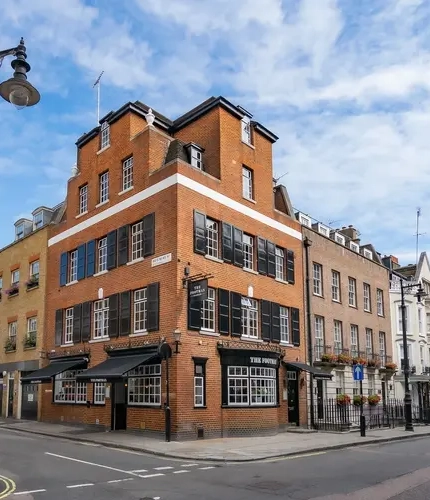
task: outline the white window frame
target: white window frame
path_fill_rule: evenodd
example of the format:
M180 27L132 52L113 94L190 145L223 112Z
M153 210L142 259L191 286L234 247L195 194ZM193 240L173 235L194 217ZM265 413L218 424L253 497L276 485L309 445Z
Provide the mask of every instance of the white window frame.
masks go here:
M358 325L352 324L350 326L350 348L351 356L354 357L358 357L359 353L359 338Z
M219 258L219 222L214 220L210 218L206 218L206 235L207 233L206 239L207 247L206 254L214 258Z
M424 333L423 330L423 309L420 307L417 308L418 320L418 331L419 335L422 335Z
M367 356L373 356L374 352L373 351L373 330L369 328L366 328L365 332L366 340L366 352Z
M15 230L16 240L22 239L24 236L25 229L25 225L23 222L17 225L16 224Z
M242 337L247 338L258 339L258 335L259 323L258 318L259 314L258 301L254 299L247 297L242 297L242 305L241 309L242 313Z
M110 144L110 126L107 122L103 122L101 126L100 147L101 150L108 147Z
M27 336L29 337L33 334L37 335L37 316L33 316L28 318L27 319Z
M132 225L132 248L131 257L132 261L143 259L143 221L141 221Z
M0 292L3 288L3 278L4 277L0 276Z
M379 353L380 359L383 364L385 364L386 352L386 336L384 332L379 332L378 338L379 340Z
M275 249L275 278L279 280L284 281L285 279L285 252L283 248L277 247Z
M318 232L324 236L327 237L331 236L330 235L330 228L321 224L322 223L318 223Z
M93 339L95 340L100 339L109 338L109 299L108 298L100 300L94 302L94 310L93 314L94 318Z
M79 188L79 214L83 214L87 212L88 210L88 184L85 184Z
M122 170L122 190L124 191L132 188L133 186L133 156L130 157L123 161Z
M9 322L8 325L8 338L10 339L14 339L16 342L18 327L18 323L15 319L15 321Z
M371 288L369 284L367 283L363 283L363 308L365 312L371 312Z
M19 284L20 280L20 271L21 270L17 269L11 272L11 286Z
M335 232L335 241L340 244L343 245L345 245L345 238L344 236L340 234Z
M250 118L246 116L242 118L241 123L241 133L242 141L249 145L252 145L252 138Z
M216 309L215 305L216 299L216 293L214 288L207 288L207 299L202 302L201 313L201 330L204 331L215 332L216 320Z
M357 253L359 253L360 249L359 245L356 243L351 241L350 244L350 249Z
M324 353L324 337L325 339L324 330L324 317L317 315L315 315L314 318L315 343L315 359L319 361Z
M344 371L339 370L335 372L335 376L336 392L337 395L346 393L345 392L345 375Z
M242 196L246 199L250 200L254 200L253 195L253 170L247 167L243 166L242 169Z
M357 294L356 279L351 277L348 277L348 302L349 306L353 307L357 307Z
M311 219L307 216L301 213L299 213L299 222L303 225L308 226L306 227L311 227L312 225Z
M30 278L33 277L38 279L40 274L40 261L38 260L34 260L36 261L31 262L29 266L29 272Z
M93 385L93 401L94 405L104 405L106 400L106 383L104 382L95 382Z
M367 249L363 249L363 253L364 257L368 258L369 259L373 260L373 255L371 251Z
M77 250L74 250L69 253L69 283L77 281L78 260L78 254Z
M289 344L290 342L290 333L289 316L290 316L289 312L289 308L284 306L280 306L280 341L283 343Z
M340 274L337 270L332 270L332 301L340 303L341 299L340 292Z
M191 165L196 168L202 171L203 171L203 156L202 152L195 147L191 146L190 151Z
M413 353L413 347L412 345L409 341L407 344L407 351L409 364L409 368L411 369L413 364L412 361L414 360L412 359ZM398 344L398 350L400 363L400 367L402 370L402 359L404 362L404 355L403 342Z
M376 388L375 390L376 384L376 379L375 374L371 373L369 373L367 374L368 380L368 396L373 395L376 393Z
M383 290L377 288L376 293L377 311L377 315L383 317L384 315L384 309L383 294Z
M250 406L275 406L277 402L276 387L276 368L256 367L251 366L250 369Z
M35 230L43 226L44 219L43 216L43 210L40 211L34 214L33 219L33 229Z
M72 308L68 308L65 310L64 331L64 337L63 341L65 345L72 344L73 344L73 327L74 311L73 306Z
M147 287L134 291L133 321L133 329L134 333L143 333L147 332L147 318L148 314L147 293Z
M76 382L76 375L84 370L68 370L55 376L54 381L54 403L61 403L86 404L87 400L87 382Z
M398 304L398 309L397 307L398 315L398 332L401 333L403 332L402 317L402 308L401 304ZM410 330L410 324L409 304L406 304L405 307L406 330L408 334Z
M104 203L109 201L109 171L106 171L99 175L99 204Z
M254 237L248 234L244 233L243 236L243 245L244 265L244 269L254 270Z
M98 242L97 263L97 269L99 273L107 270L107 237L103 237L105 238L101 238Z
M206 407L206 396L205 392L206 390L205 386L206 382L205 379L206 375L205 366L203 363L196 363L194 367L194 407Z
M128 372L127 399L129 405L138 406L161 406L161 364L156 364L154 365L141 365L134 369Z
M334 354L338 355L342 353L343 349L343 326L342 321L338 320L334 320L333 323L333 334Z
M322 297L323 295L323 272L322 265L314 262L313 265L313 294Z

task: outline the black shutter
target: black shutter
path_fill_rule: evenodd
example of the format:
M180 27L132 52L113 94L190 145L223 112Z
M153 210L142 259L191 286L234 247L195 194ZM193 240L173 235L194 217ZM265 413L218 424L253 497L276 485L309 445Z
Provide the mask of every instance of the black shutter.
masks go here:
M280 334L280 305L275 303L271 303L271 333L272 341L275 342L280 342L281 339Z
M261 303L261 325L262 339L265 341L271 341L271 305L270 301L265 300L261 300L260 305Z
M120 294L120 313L119 336L128 336L131 332L131 291L125 291Z
M57 309L55 315L55 346L60 346L63 342L63 310L61 309Z
M242 297L240 293L230 292L231 314L231 336L241 336L242 332Z
M206 239L206 215L195 210L194 211L194 252L199 254L206 255L207 242Z
M148 285L147 289L148 299L147 308L148 306L147 327L148 332L155 331L159 331L159 308L160 304L159 297L159 282Z
M114 230L107 234L107 269L109 270L115 268L117 264L117 232L118 231Z
M85 278L85 266L86 248L86 244L81 244L77 249L77 280L81 280Z
M129 227L130 226L126 225L118 229L118 266L125 265L128 261L129 251L128 253L129 247Z
M225 262L231 263L233 259L233 235L232 233L233 229L232 225L224 222L222 224L222 257Z
M90 340L91 336L91 324L92 302L89 301L82 304L82 342L87 342Z
M267 275L271 277L275 277L276 275L276 248L275 244L269 241L267 241Z
M237 228L233 228L234 242L234 265L236 265L240 267L243 267L244 256L243 253L243 231Z
M119 294L115 294L110 296L109 297L109 309L108 328L109 338L116 338L118 335L118 320L119 316L118 303Z
M291 250L287 250L287 279L288 283L294 284L295 282L295 256L293 251Z
M86 247L87 252L86 261L86 276L89 277L95 275L95 271L96 241L92 240L87 243L87 249Z
M198 300L191 301L188 293L188 330L195 330L200 331L202 324L201 313L202 305L202 301Z
M82 304L79 304L74 306L73 311L73 344L77 344L81 342L81 326Z
M257 268L259 273L262 274L266 275L267 273L267 260L266 241L265 239L258 237L257 238Z
M299 309L295 308L291 308L291 320L292 338L292 342L294 346L300 346L300 320L299 316L300 312Z
M143 218L143 256L146 257L155 254L155 213L151 213Z
M230 331L230 296L229 291L222 289L218 289L218 329L219 333L224 335L228 335Z
M60 261L60 286L62 286L66 285L67 281L68 261L68 252L65 252L61 254Z

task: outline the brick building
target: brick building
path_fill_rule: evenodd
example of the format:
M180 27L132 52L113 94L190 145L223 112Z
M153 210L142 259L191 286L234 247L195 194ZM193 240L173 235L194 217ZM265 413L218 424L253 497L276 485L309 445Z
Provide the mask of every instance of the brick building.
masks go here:
M78 160L68 184L65 214L49 238L49 260L46 321L48 364L25 381L43 384L42 420L72 422L103 426L107 429L139 429L159 433L165 432L165 404L171 409L173 439L181 439L275 432L289 423L306 424L306 384L300 366L287 363L305 362L301 228L296 220L285 187L273 185L272 146L278 137L254 120L247 111L221 98L211 98L173 122L139 102L130 103L104 117L99 127L82 136L77 142ZM163 360L166 345L172 346L173 356Z
M304 270L308 264L309 274L309 289L308 294L310 307L306 307L307 321L307 329L310 334L310 345L309 354L314 366L319 366L333 375L332 380L318 380L313 389L316 419L322 418L322 402L339 394L346 394L352 397L359 394L359 383L353 380L352 366L357 362L365 365L363 387L364 396L377 394L384 398L389 398L392 387L391 379L393 372L385 367L392 362L392 344L388 271L383 264L380 256L371 245L361 245L358 231L352 226L336 230L313 220L308 216L300 212L295 215L302 225L304 242Z
M5 417L38 419L38 386L21 386L20 379L39 368L42 345L45 301L45 288L47 264L48 225L61 216L62 204L54 208L40 207L33 211L32 220L20 219L15 224L15 241L0 250L0 338L2 343L0 351L0 399L0 414Z

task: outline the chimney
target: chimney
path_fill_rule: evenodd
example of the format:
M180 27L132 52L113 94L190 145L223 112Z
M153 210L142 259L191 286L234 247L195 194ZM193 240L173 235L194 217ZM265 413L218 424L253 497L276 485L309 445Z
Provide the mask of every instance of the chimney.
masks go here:
M390 259L393 263L397 264L399 263L398 258L392 255L390 255Z
M349 227L344 226L343 228L337 231L350 239L354 242L359 244L360 240L358 237L358 231L351 225L347 226Z

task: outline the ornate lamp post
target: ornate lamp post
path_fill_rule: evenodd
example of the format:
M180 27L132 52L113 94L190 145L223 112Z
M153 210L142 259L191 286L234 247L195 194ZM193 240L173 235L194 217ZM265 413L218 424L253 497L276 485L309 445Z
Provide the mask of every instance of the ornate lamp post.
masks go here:
M40 99L40 94L27 80L27 73L32 69L26 60L27 56L23 38L22 37L18 46L7 50L0 51L0 61L5 57L10 55L17 57L10 63L14 71L13 77L5 81L0 84L0 94L4 99L12 104L18 109L22 109L28 106L32 106L38 103Z

